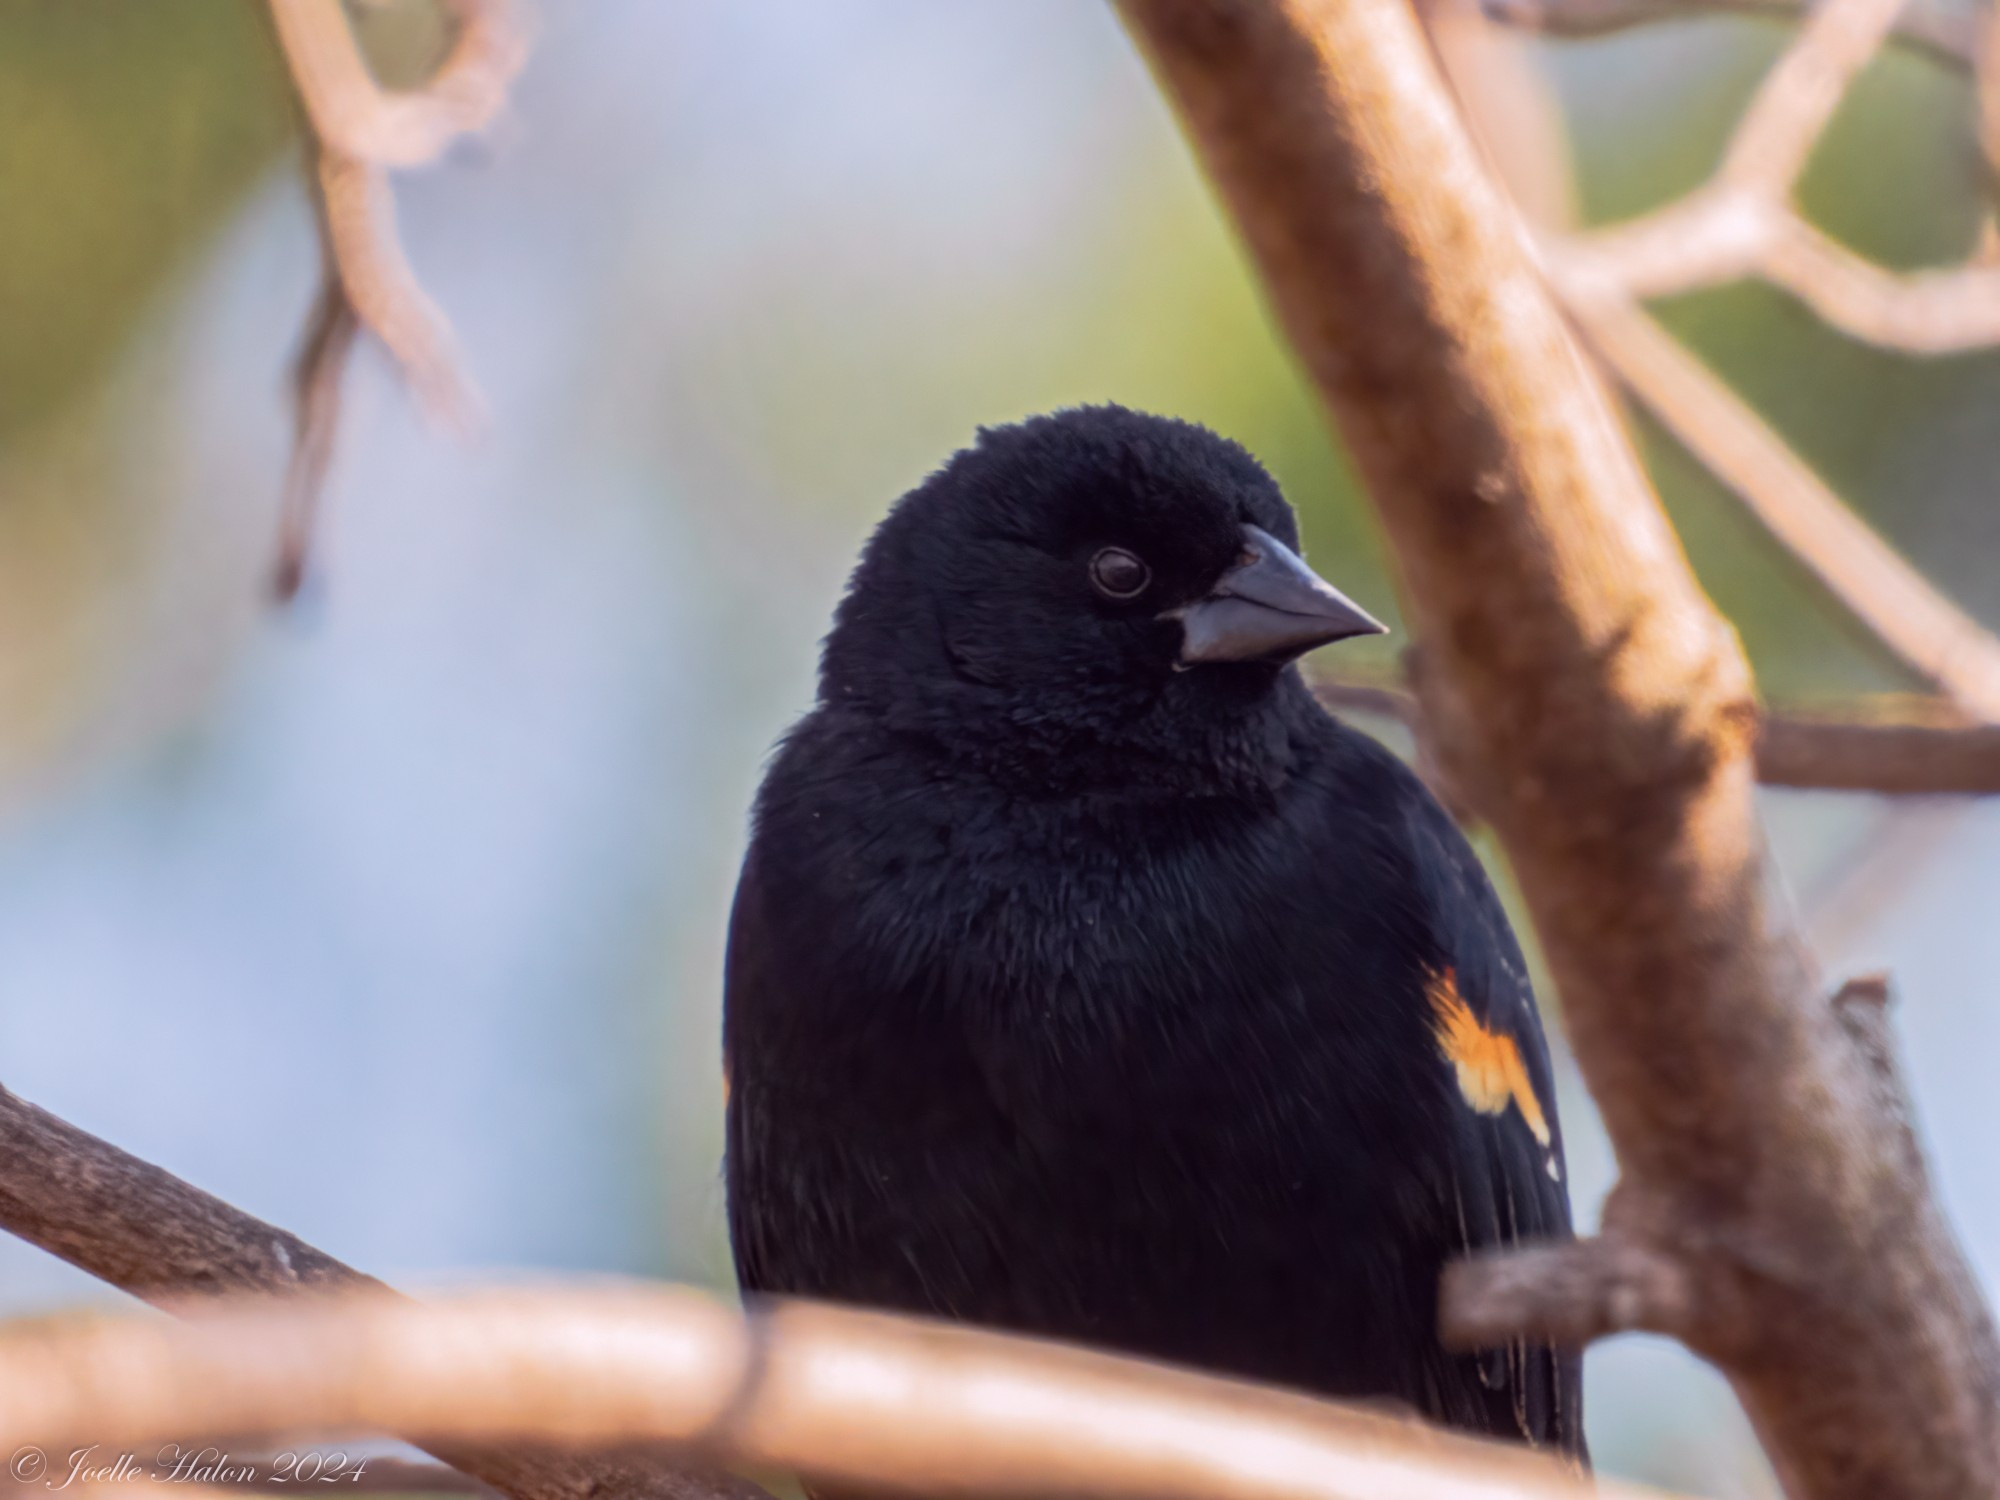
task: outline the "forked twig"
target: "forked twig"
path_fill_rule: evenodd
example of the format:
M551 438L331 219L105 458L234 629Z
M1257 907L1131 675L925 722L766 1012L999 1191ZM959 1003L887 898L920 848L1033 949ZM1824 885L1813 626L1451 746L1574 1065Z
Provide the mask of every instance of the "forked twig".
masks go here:
M432 162L456 136L484 128L499 110L525 57L525 43L506 0L449 0L458 27L448 56L422 90L387 92L371 77L339 0L270 0L276 31L310 125L311 178L322 243L322 284L294 372L295 439L282 507L275 589L281 598L291 597L303 582L318 503L337 433L341 382L356 332L364 328L381 342L426 410L450 425L470 423L477 401L458 367L447 323L424 292L401 247L387 169Z
M526 59L525 39L505 0L447 0L457 25L449 52L424 87L414 92L386 91L374 79L337 0L272 0L273 18L297 88L318 139L335 152L383 167L411 167L433 162L456 137L485 129L504 107L511 84Z
M1983 249L1957 268L1902 275L1871 264L1806 221L1792 200L1796 181L1853 78L1898 27L1938 30L1949 14L1935 6L1906 12L1900 0L1821 0L1795 7L1805 17L1800 32L1753 96L1712 179L1687 196L1635 219L1585 234L1544 233L1540 246L1545 271L1587 346L1687 450L1713 472L1844 607L1916 675L1981 720L2000 722L2000 640L1950 601L1839 499L1754 411L1643 312L1640 301L1755 276L1791 292L1833 326L1864 341L1913 353L1942 353L2000 344L2000 268ZM1621 23L1673 13L1673 5L1604 0L1504 0L1487 11L1509 21ZM1951 32L1951 53L1980 71L1983 137L2000 153L1991 37L1962 28Z

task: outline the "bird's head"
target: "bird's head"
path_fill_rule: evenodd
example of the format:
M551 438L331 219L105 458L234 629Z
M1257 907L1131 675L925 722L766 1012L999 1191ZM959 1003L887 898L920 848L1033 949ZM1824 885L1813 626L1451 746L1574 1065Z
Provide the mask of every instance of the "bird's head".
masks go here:
M1094 749L1205 754L1205 741L1254 715L1296 656L1327 643L1385 628L1309 569L1299 555L1295 515L1270 476L1244 448L1197 425L1099 405L989 429L894 506L865 549L826 644L821 685L825 700L877 709L903 725L1018 759L1025 750L1069 756Z

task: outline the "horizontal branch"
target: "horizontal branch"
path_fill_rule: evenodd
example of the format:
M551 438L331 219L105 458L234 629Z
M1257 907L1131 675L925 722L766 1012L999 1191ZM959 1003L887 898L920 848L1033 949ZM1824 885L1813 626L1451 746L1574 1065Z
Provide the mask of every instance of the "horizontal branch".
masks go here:
M1989 795L2000 793L2000 728L1992 725L1789 713L1767 713L1761 721L1757 749L1758 777L1764 784L1797 788L1907 795Z
M1810 710L1763 710L1759 718L1755 751L1757 778L1763 784L1797 789L1877 793L1888 795L2000 795L2000 727L1969 721L1942 701L1891 696ZM1421 734L1418 696L1390 680L1354 680L1316 672L1309 680L1316 697L1331 710L1392 719Z
M46 1322L0 1337L0 1446L140 1445L194 1432L418 1431L432 1440L482 1444L506 1436L561 1445L658 1443L866 1493L1095 1497L1162 1500L1551 1500L1594 1493L1550 1458L1387 1415L1119 1357L966 1328L808 1304L770 1304L741 1315L684 1289L604 1288L473 1293L421 1305L377 1293L217 1309L178 1324L125 1317ZM1603 1483L1594 1494L1638 1500L1632 1489Z
M1685 1338L1694 1325L1696 1294L1685 1268L1653 1247L1610 1238L1597 1238L1477 1257L1458 1262L1447 1268L1441 1302L1442 1332L1453 1346L1476 1350L1524 1333L1576 1349L1610 1334L1640 1330Z
M1682 21L1706 15L1725 15L1795 19L1816 9L1824 0L1485 0L1483 9L1491 19L1514 28L1557 36L1581 38L1603 35L1658 22ZM1978 65L1978 8L1942 0L1913 0L1899 13L1890 40L1925 54L1943 65L1969 73Z
M268 1224L0 1089L0 1227L85 1271L150 1302L181 1311L189 1297L233 1293L293 1293L310 1289L362 1289L390 1295L384 1286L285 1231ZM586 1453L562 1455L496 1450L437 1452L441 1460L518 1500L769 1500L760 1488L729 1476ZM0 1414L13 1414L0 1398Z
M1912 355L1937 356L1976 351L2000 343L2000 268L1982 263L1907 273L1891 272L1867 260L1796 215L1785 217L1761 258L1757 272L1767 281L1797 297L1830 326L1860 341Z

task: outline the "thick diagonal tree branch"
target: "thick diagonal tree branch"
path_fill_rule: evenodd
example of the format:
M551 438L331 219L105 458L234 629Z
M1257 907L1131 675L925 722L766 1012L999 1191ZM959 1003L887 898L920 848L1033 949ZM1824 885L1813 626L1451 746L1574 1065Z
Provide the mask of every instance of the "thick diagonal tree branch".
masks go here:
M1621 1233L1679 1272L1692 1297L1681 1336L1728 1373L1790 1491L1810 1497L1948 1497L2000 1493L2000 1345L1925 1178L1902 1100L1870 1032L1825 999L1768 876L1752 806L1755 700L1741 648L1701 593L1628 444L1453 107L1415 14L1399 0L1122 0L1121 7L1243 234L1282 326L1345 436L1391 540L1423 656L1422 693L1451 774L1504 842L1561 992L1573 1044L1621 1159Z
M84 1270L149 1302L181 1309L192 1298L234 1293L284 1293L337 1288L388 1290L324 1252L71 1125L0 1088L0 1227ZM441 1448L435 1456L516 1500L769 1500L760 1488L725 1474L581 1452L570 1454L514 1448Z

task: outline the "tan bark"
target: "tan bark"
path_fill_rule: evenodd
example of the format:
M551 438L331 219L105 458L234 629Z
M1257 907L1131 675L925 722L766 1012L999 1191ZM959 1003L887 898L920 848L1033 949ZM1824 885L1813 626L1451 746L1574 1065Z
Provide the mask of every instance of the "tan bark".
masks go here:
M260 1220L0 1089L0 1227L141 1298L177 1309L196 1296L387 1288L296 1237ZM515 1500L770 1500L761 1488L726 1474L611 1454L551 1452L507 1447L445 1446L434 1455ZM13 1418L17 1409L0 1400L0 1418Z
M1555 975L1577 1054L1619 1154L1624 1177L1606 1212L1607 1259L1647 1275L1576 1277L1577 1254L1452 1278L1454 1331L1490 1335L1501 1289L1522 1313L1521 1280L1549 1289L1538 1314L1614 1284L1613 1319L1673 1332L1726 1371L1794 1495L1865 1498L2000 1495L2000 1349L1960 1254L1931 1195L1891 1062L1879 1003L1826 1000L1769 881L1751 801L1756 713L1749 671L1733 635L1702 595L1605 397L1541 283L1520 230L1456 117L1416 18L1401 0L1123 0L1121 5L1261 271L1275 314L1357 458L1394 549L1422 655L1419 688L1451 777L1503 839Z
M80 1442L139 1448L190 1431L403 1430L462 1446L512 1438L555 1444L664 1443L764 1469L794 1470L843 1494L1046 1496L1063 1500L1507 1500L1667 1500L1623 1486L1592 1487L1549 1457L1395 1416L1112 1355L952 1325L827 1306L767 1302L742 1315L685 1289L604 1287L466 1294L421 1305L379 1293L228 1308L178 1324L133 1318L65 1321L0 1338L0 1425L8 1442L59 1453Z

